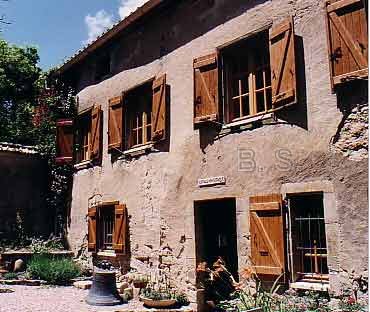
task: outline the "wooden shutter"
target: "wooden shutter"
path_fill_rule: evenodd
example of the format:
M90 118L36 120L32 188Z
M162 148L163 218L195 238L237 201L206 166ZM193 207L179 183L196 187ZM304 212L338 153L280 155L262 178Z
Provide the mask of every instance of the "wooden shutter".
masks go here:
M255 268L257 274L278 275L285 271L285 264L284 233L282 209L282 196L279 194L271 194L267 195L255 196L250 197L250 223L251 245L251 255L252 263Z
M280 24L272 27L270 34L270 58L271 74L272 96L272 102L273 108L288 104L293 104L297 102L297 92L296 69L295 49L294 28L293 18L291 17Z
M57 121L56 126L57 133L56 134L56 163L61 164L73 163L73 144L74 138L73 119L62 119Z
M108 151L115 149L122 150L122 145L123 139L122 141L123 130L122 125L123 127L122 119L123 115L122 104L122 97L121 96L109 99L109 105L108 128Z
M152 111L152 140L157 141L165 139L166 117L166 74L153 81L152 90L153 88Z
M219 117L218 90L218 78L219 74L218 69L218 62L217 53L212 54L194 59L193 63L194 71L194 123L197 124L207 121L217 121Z
M335 1L327 2L327 31L331 77L331 81L333 87L349 80L360 78L368 76L368 47L367 20L366 11L362 0L341 0L334 2Z
M101 158L102 140L102 113L101 108L100 106L96 106L92 109L91 122L91 144L90 148L91 152L91 159L94 160L98 160Z
M97 230L97 207L93 207L88 209L88 251L92 252L96 252L97 242L97 234L96 236Z
M125 205L115 205L115 222L113 234L113 249L118 253L125 253L126 249L126 242L127 220L127 210Z

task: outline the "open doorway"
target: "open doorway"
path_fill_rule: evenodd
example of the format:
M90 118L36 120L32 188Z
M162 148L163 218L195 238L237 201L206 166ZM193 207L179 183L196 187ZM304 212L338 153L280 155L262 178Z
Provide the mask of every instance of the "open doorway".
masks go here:
M195 222L196 244L196 259L197 263L206 262L211 265L220 257L223 259L228 269L237 281L238 279L238 268L237 245L236 218L236 204L235 199L223 199L219 200L214 200L195 202Z

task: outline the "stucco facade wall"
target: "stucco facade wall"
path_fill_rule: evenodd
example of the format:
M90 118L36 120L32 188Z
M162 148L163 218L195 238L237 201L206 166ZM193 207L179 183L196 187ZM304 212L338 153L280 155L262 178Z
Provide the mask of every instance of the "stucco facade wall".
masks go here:
M79 69L81 73L79 100L79 111L98 103L104 111L104 132L102 166L80 170L74 176L69 239L74 249L78 250L85 241L88 198L95 194L101 194L103 201L119 200L128 206L131 258L144 255L157 256L163 247L171 247L176 262L171 271L179 283L195 291L195 258L194 201L232 197L236 200L239 270L249 264L249 195L281 192L283 184L330 181L332 189L329 212L333 217L327 224L328 246L333 260L328 264L337 290L340 282L349 283L349 274L353 271L357 274L367 274L367 212L367 145L361 156L354 159L334 147L333 136L342 137L343 104L351 108L357 104L367 107L367 87L359 85L360 93L366 94L360 99L344 94L341 100L331 91L325 27L324 2L316 0L294 1L239 1L217 0L207 2L209 7L196 9L200 2L184 1L146 24L136 33L119 40L112 48L116 56L113 62L116 75L96 85L89 85L92 74L88 63ZM224 136L211 128L193 129L193 59L214 52L216 48L234 39L281 20L290 15L294 15L295 31L300 43L300 99L298 105L278 114L279 122L236 133L229 133L223 129ZM170 132L169 151L148 154L132 159L120 159L113 161L107 152L108 100L144 81L163 73L167 73L167 83L170 87ZM226 176L226 184L221 186L198 188L197 179L214 176ZM250 159L243 158L243 151L254 152L252 167L245 168L245 160L250 165ZM163 57L156 56L158 44L166 51ZM364 110L360 118L368 118Z

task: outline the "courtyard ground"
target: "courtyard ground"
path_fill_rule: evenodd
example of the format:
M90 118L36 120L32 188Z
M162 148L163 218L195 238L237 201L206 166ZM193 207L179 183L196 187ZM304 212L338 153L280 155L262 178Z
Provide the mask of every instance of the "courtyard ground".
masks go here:
M85 303L85 299L88 294L88 290L83 290L72 287L57 287L43 286L39 287L17 286L16 285L9 288L15 291L12 293L0 293L0 312L101 312L122 311L120 310L129 311L137 310L135 311L150 311L152 310L143 308L142 302L131 300L129 304L112 307L96 307L90 306ZM189 307L185 307L184 310L189 310Z

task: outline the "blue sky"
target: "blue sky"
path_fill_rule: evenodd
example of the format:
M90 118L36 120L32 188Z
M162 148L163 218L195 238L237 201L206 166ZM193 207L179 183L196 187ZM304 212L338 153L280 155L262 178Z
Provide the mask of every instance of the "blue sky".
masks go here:
M35 46L39 49L40 61L40 65L44 70L62 63L64 59L69 57L88 42L92 40L105 29L129 14L138 6L143 4L146 0L63 0L59 1L51 0L10 0L7 2L0 2L0 16L4 15L11 24L3 26L3 30L0 36L11 43L24 46L29 45Z

